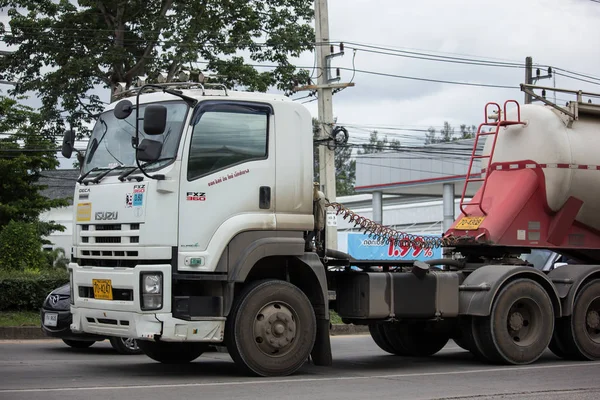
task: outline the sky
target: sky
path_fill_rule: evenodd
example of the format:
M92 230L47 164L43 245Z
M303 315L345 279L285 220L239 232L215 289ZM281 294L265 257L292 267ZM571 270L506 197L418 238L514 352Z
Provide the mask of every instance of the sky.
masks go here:
M484 105L489 101L502 102L511 98L522 102L524 95L517 87L524 81L524 69L460 64L371 53L364 51L366 45L384 48L389 52L399 54L395 50L433 54L440 56L493 61L524 65L525 57L532 56L534 64L550 65L569 71L600 77L600 0L504 0L500 2L485 0L427 0L413 1L389 0L328 0L330 41L345 42L345 55L334 59L333 66L344 68L341 72L341 82L351 81L356 85L335 94L333 98L334 115L338 124L348 126L351 142L364 142L370 131L375 129L391 138L399 138L404 145L416 144L415 139L423 138L424 133L402 129L426 129L431 126L438 128L446 121L456 127L461 124L476 125L482 122ZM540 85L600 92L600 81L590 83L555 75L555 79L540 80ZM514 87L509 89L437 83L354 72L353 69L409 77ZM297 60L297 66L313 68L314 54L307 52ZM317 101L304 103L313 115L317 116ZM558 101L574 99L571 95L557 94ZM291 96L296 99L306 96L306 91ZM6 10L0 13L0 20L6 22ZM315 97L297 100L304 102Z
M329 0L330 40L374 45L379 47L429 53L453 57L484 59L524 64L525 57L532 56L534 64L547 64L568 70L600 77L600 2L588 0L505 0L498 2L475 0L423 0L417 1L369 0ZM337 93L333 100L334 115L340 124L427 128L431 126L440 127L445 120L456 126L461 124L476 125L482 122L484 105L490 101L503 102L509 99L523 100L524 94L517 87L524 82L524 69L469 65L423 60L356 51L354 66L359 70L431 79L513 86L518 89L505 89L433 83L356 73L353 81L356 86ZM600 85L582 82L556 75L556 79L540 80L538 84L600 93ZM334 66L352 68L353 50L346 48L345 55L334 60ZM342 70L342 82L352 79L352 71ZM317 116L317 102L306 103L313 115ZM560 94L557 99L573 100L572 96ZM313 57L305 57L302 62L313 63Z

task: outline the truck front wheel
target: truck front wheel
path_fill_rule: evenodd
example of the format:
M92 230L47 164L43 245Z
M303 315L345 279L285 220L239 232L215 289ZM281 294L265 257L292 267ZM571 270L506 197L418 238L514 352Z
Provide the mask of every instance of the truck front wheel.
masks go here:
M236 299L226 323L225 338L228 350L233 360L249 374L261 376L279 376L291 374L301 367L308 358L315 342L316 334L316 320L313 308L307 296L297 287L287 282L279 280L261 280L249 284Z
M137 345L147 356L156 361L166 364L179 364L188 363L199 357L202 353L206 351L208 347L208 343L194 342L185 342L181 343L175 342L156 342L152 341L138 340Z

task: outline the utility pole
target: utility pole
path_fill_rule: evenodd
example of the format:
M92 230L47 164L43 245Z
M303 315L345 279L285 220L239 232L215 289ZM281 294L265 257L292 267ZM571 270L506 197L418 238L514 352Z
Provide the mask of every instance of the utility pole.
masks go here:
M332 87L327 87L329 71L327 56L331 55L329 40L328 8L327 0L315 0L315 17L316 49L318 78L316 83L320 86L317 91L318 101L318 116L320 131L320 139L324 139L331 136L333 124ZM323 141L319 148L320 185L327 199L331 202L336 202L335 154ZM337 250L337 217L333 214L328 214L326 222L326 248Z
M333 47L329 43L328 7L326 0L315 0L315 23L316 57L318 76L316 85L311 84L295 88L295 91L317 91L318 109L318 120L320 133L319 138L319 185L329 202L334 202L336 198L335 146L329 146L333 139L332 134L334 121L332 103L333 89L339 89L354 86L354 83L336 83L340 78L331 76L330 61L333 57L344 55L343 51L333 54ZM326 228L326 248L337 250L337 216L333 210L328 210Z
M525 66L525 84L530 85L532 84L533 70L533 66L532 57L526 57ZM531 104L532 102L532 97L529 93L525 92L524 97L524 103L527 104Z

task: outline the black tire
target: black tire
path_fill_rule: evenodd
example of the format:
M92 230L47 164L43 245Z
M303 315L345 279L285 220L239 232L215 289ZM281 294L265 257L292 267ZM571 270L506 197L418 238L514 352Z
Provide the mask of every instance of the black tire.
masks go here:
M370 334L372 338L379 348L380 348L384 351L392 354L396 354L396 351L388 341L385 335L383 328L383 323L373 323L368 325Z
M287 282L279 280L262 280L251 283L243 289L235 301L226 323L225 338L229 354L239 367L243 369L247 374L261 376L283 376L292 374L307 361L316 339L316 320L313 308L307 296L295 286Z
M64 343L73 348L81 349L88 348L93 345L96 341L83 341L66 339L62 339Z
M181 364L188 363L199 357L202 353L206 351L209 345L208 343L194 342L156 342L152 341L138 340L137 344L144 354L156 361L166 364Z
M425 322L417 322L413 323L394 323L384 325L386 337L394 349L398 351L399 355L404 355L418 357L427 357L436 354L446 345L449 340L449 334L443 330L437 329L432 325Z
M555 324L555 331L548 347L552 352L554 354L558 357L566 359L570 358L569 355L564 347L564 346L560 340L557 333L557 329L560 323L560 321L556 321Z
M527 279L516 279L503 287L495 297L490 316L479 319L480 323L475 325L476 332L481 342L481 349L483 353L490 361L504 364L525 365L536 361L543 353L549 345L553 334L555 318L552 302L548 294L541 285L534 281Z
M600 281L596 280L588 283L580 289L575 298L572 316L561 318L557 327L558 340L563 344L567 358L579 360L600 360Z
M111 337L110 340L111 345L119 354L128 355L133 355L142 354L143 352L139 347L136 340L131 338Z
M463 325L465 320L469 319L469 327L471 322L468 316L461 316L457 321L457 325L452 336L452 340L462 349L470 352L470 344L467 338L465 338L465 334L463 331Z
M482 345L476 327L479 325L481 317L470 316L468 315L460 317L459 327L461 332L461 341L465 349L471 352L472 355L478 360L484 362L489 362L489 360L482 351Z

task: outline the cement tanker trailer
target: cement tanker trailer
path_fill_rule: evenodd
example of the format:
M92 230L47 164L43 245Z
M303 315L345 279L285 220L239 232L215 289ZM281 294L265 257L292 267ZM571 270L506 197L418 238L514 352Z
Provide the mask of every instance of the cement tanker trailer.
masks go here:
M540 355L546 345L558 356L570 359L600 360L600 158L597 151L600 146L600 106L582 101L580 91L578 100L559 107L538 96L545 104L528 104L521 106L515 101L507 101L503 107L491 102L486 107L486 120L478 131L465 186L477 181L482 185L471 201L465 201L465 189L459 206L462 212L444 238L453 243L453 254L463 262L460 300L462 319L457 337L459 343L483 359L516 363L531 361ZM570 264L544 274L522 263L523 255L536 248L549 249L570 259ZM475 150L485 137L484 153L478 154ZM479 160L482 167L481 173L474 168ZM531 90L532 86L524 85L523 90Z

